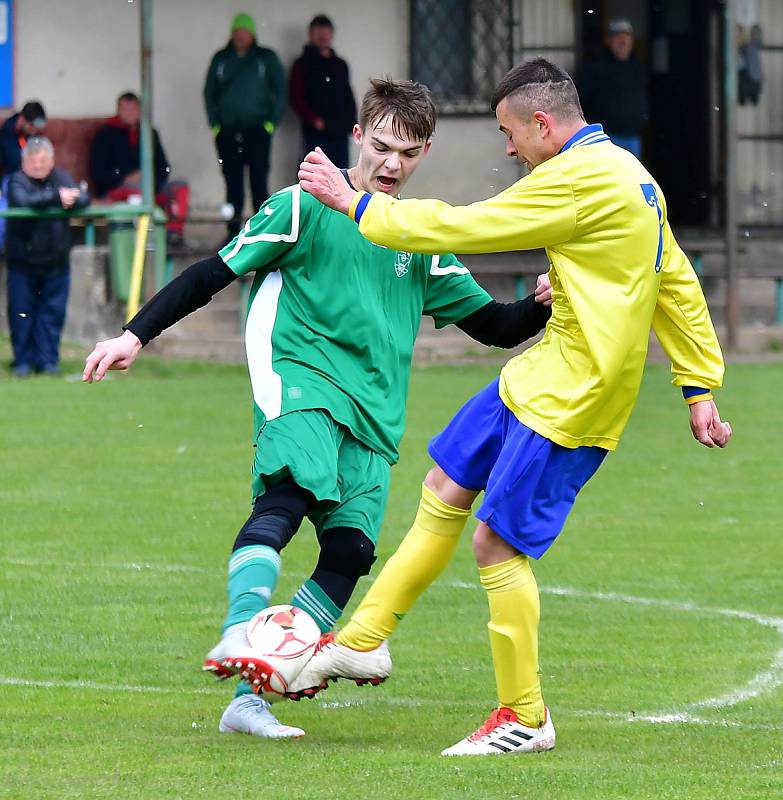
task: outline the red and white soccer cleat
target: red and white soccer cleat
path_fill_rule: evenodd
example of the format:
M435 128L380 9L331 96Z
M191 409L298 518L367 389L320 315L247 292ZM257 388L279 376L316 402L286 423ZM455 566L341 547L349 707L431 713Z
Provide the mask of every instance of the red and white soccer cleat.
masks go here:
M210 650L205 659L202 670L212 673L218 680L224 680L238 674L250 679L251 685L260 690L268 679L269 666L263 660L256 658L246 634L248 623L244 622L231 626L225 630L219 642Z
M483 726L467 737L454 745L442 751L443 756L508 754L546 751L555 748L556 735L548 708L545 711L545 722L540 728L533 728L523 725L514 711L504 706L493 711Z
M387 679L391 672L392 662L387 642L383 642L371 651L358 651L336 642L333 633L323 634L314 654L291 685L286 693L286 697L293 700L312 697L327 686L329 681L335 681L339 678L352 680L358 685L370 684L378 685Z

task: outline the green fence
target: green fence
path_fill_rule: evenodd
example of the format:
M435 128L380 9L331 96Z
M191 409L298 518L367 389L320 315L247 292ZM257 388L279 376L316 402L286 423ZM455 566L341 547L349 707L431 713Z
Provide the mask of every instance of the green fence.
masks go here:
M154 268L155 288L159 289L170 279L171 270L167 258L166 246L165 213L157 206L151 211L143 206L127 204L93 205L78 210L50 209L36 209L24 207L0 209L0 217L11 218L77 218L85 220L85 246L96 246L96 222L103 221L107 224L110 259L109 275L112 297L123 303L128 303L138 217L151 213L153 225Z

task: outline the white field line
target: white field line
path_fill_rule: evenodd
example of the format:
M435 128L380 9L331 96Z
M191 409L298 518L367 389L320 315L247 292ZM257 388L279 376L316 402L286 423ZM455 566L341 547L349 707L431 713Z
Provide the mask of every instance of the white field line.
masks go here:
M4 557L0 561L17 566L42 567L51 567L66 568L97 570L123 570L140 572L145 571L176 573L222 574L221 570L214 570L201 567L181 564L158 564L146 562L117 562L104 563L100 562L44 561L31 559Z
M194 688L168 687L128 684L103 684L90 681L80 681L32 680L0 676L0 685L25 688L46 689L65 689L88 690L104 693L166 694L193 694L225 697L224 687L216 683L212 687ZM594 717L626 722L661 724L672 723L751 730L783 731L783 724L744 723L723 719L712 720L704 719L685 713L664 716L646 715L590 709L561 708L564 713L577 717ZM370 706L392 706L416 709L424 707L443 708L445 702L441 699L429 698L411 698L395 696L382 690L365 697L347 697L338 701L330 701L322 695L316 700L307 702L324 711L339 710L345 708L362 708ZM481 704L459 701L459 708L476 706L477 712ZM279 715L285 704L281 702L275 704L275 713Z
M165 687L130 684L102 684L87 680L37 680L0 676L0 685L30 688L91 690L110 693L175 694L189 693L204 694L214 694L218 686L199 688L183 689L179 687Z
M543 594L591 600L605 601L659 608L704 616L715 616L749 621L765 627L771 627L783 637L783 617L769 616L741 610L700 606L694 603L642 597L614 592L593 592L558 586L544 586L539 588ZM701 709L719 709L732 707L775 690L783 685L783 646L775 654L769 667L753 676L744 686L733 689L721 695L701 700L684 705L681 710L645 715L637 715L632 718L661 723L687 721L705 723L689 713ZM475 584L459 581L445 584L451 588L480 588Z
M692 715L691 710L728 708L783 687L783 646L776 653L769 667L753 676L744 686L733 689L721 695L690 703L677 710L630 716L624 712L595 712L599 715L659 723L678 722L692 722L698 724L713 724ZM699 606L695 603L643 597L615 592L594 592L559 586L541 586L540 593L566 597L604 601L659 608L705 616L716 616L750 621L765 627L773 627L783 638L783 617L764 615L742 610ZM61 566L94 569L144 570L174 573L212 573L212 569L180 564L159 564L142 562L104 563L57 562ZM434 584L446 588L478 590L481 586L476 582L453 581ZM51 566L51 562L30 559L2 558L2 562L25 566ZM90 688L89 682L75 682L74 688ZM283 572L289 577L305 577L301 574ZM0 677L0 685L12 680ZM144 691L132 688L112 690ZM153 687L151 691L169 691Z

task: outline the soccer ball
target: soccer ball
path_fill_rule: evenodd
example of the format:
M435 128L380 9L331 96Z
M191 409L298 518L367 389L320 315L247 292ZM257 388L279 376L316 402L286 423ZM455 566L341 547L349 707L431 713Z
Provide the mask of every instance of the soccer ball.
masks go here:
M250 620L247 630L247 637L254 652L254 657L266 665L268 677L265 689L282 695L299 674L314 652L321 635L320 629L312 617L302 609L289 605L275 605L262 610Z

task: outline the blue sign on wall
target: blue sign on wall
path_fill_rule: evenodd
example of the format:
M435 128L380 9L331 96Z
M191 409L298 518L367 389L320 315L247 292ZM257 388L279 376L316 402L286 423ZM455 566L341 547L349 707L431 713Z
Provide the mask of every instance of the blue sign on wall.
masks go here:
M0 0L0 108L11 108L15 104L13 95L14 81L13 0Z

